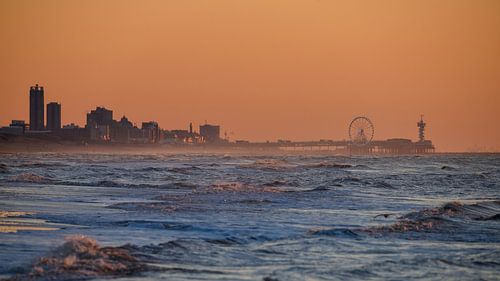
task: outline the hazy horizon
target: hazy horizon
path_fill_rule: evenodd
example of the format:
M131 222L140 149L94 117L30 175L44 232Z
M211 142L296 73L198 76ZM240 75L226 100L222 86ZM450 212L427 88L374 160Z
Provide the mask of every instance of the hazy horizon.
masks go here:
M190 121L197 126L206 122L220 125L232 140L243 139L252 141L346 139L348 123L356 116L368 116L375 125L375 139L402 138L417 139L417 123L422 113L427 124L426 137L432 140L439 152L452 152L478 150L500 151L500 75L500 1L475 1L254 1L250 2L226 1L86 1L78 2L60 1L2 0L0 4L0 84L1 90L0 125L8 125L12 119L28 120L28 88L37 83L45 87L45 103L56 101L62 103L62 124L75 123L84 126L86 113L98 105L113 110L115 120L125 115L134 123L155 120L165 129L187 129Z

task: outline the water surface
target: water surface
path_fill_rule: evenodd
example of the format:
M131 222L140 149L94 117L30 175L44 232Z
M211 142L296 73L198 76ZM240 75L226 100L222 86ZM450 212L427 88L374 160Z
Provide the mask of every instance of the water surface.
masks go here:
M92 272L90 279L111 278L122 280L382 280L420 279L425 280L459 279L464 280L497 280L500 275L500 155L442 155L387 157L354 157L303 155L187 154L88 154L33 153L29 154L5 154L0 156L0 276L40 279L71 279L78 275L67 266L56 272L32 273L40 257L65 257L60 252L67 238L82 235L95 239L103 251L126 251L138 266L128 271Z

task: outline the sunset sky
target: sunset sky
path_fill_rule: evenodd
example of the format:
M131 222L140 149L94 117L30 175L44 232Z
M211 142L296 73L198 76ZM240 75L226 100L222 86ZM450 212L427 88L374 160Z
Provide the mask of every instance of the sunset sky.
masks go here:
M204 122L220 124L232 139L259 141L282 139L301 140L346 139L348 122L357 115L365 115L375 123L375 139L398 137L417 139L416 123L422 113L428 125L427 137L433 141L439 151L466 151L472 149L500 150L500 1L470 0L361 1L237 0L96 0L52 1L0 0L0 125L8 125L11 119L28 119L28 87L37 83L45 87L45 102L56 101L62 103L63 123L85 124L85 114L97 105L113 109L115 120L125 114L134 123L156 119L164 129L187 129L190 120L197 126Z

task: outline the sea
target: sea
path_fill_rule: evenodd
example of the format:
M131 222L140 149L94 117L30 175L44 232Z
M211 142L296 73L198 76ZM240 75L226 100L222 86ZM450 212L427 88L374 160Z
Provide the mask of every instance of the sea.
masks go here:
M214 153L201 151L194 153L157 152L117 153L0 153L0 279L11 280L259 280L265 281L290 280L500 280L500 154L437 154L417 156L340 156L336 155L238 152Z

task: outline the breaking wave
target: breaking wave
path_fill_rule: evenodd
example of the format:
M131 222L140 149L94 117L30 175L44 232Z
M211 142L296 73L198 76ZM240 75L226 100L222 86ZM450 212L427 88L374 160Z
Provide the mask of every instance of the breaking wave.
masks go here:
M102 276L123 276L130 275L145 270L146 266L133 256L132 256L128 250L122 247L102 247L98 245L96 241L90 238L82 236L73 236L67 238L65 243L53 251L46 257L39 258L28 273L16 276L7 280L80 280L84 278L88 278Z
M343 237L357 238L364 234L377 237L392 234L423 234L422 238L429 238L428 234L437 239L466 241L500 241L498 220L500 219L500 201L484 201L473 204L463 204L459 202L450 202L440 207L424 209L420 211L409 213L400 217L393 224L364 228L355 228L351 229L341 228L321 228L308 230L307 234L312 235ZM392 214L382 214L375 217L382 216L386 218ZM482 223L489 223L487 228L478 224ZM417 239L420 236L410 236Z
M447 235L457 237L464 233L469 233L465 237L492 239L499 239L492 234L499 230L497 225L490 225L490 228L480 227L476 225L482 221L496 221L500 215L500 201L484 201L479 203L469 204L465 204L458 202L451 202L439 207L426 209L416 212L412 212L402 216L393 224L363 229L362 231L375 235L395 233L420 232L449 234Z
M445 216L450 217L456 217L467 218L475 220L479 220L491 217L500 214L500 201L484 201L479 203L469 204L465 204L458 202L451 202L444 205L440 207L427 209L418 212L414 212L407 214L402 217L404 219L418 220L419 219L433 217L441 217Z

